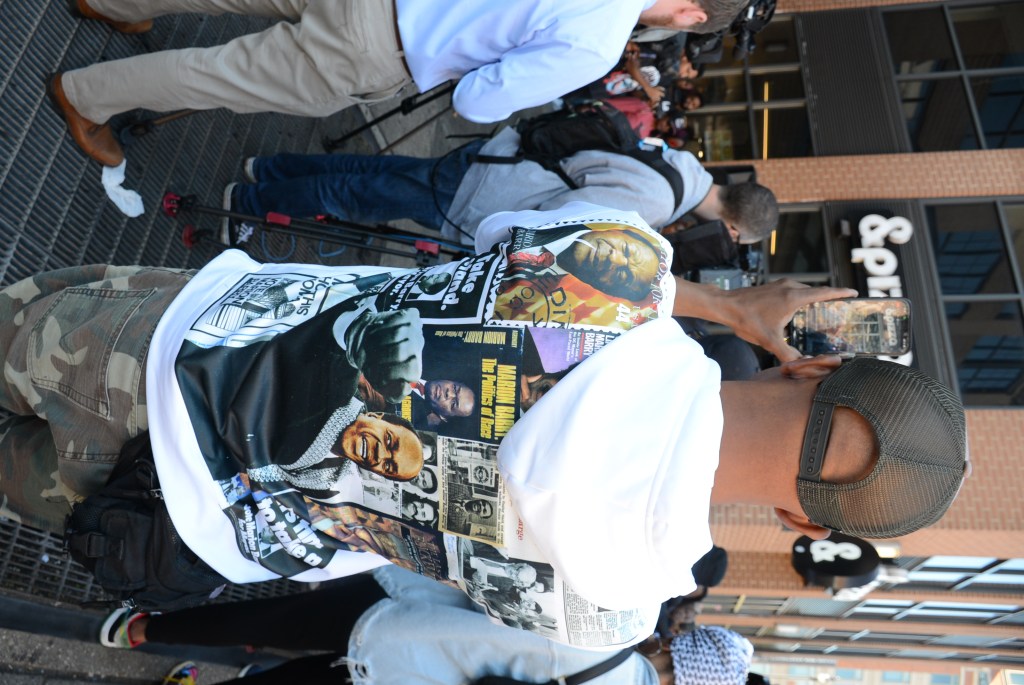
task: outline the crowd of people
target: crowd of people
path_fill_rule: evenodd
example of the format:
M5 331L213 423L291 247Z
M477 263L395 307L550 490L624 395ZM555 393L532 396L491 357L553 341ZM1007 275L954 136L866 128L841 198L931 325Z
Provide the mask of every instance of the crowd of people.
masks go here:
M74 0L77 14L128 34L149 31L153 18L174 12L241 13L278 18L272 28L216 47L152 53L66 71L49 81L50 93L83 153L109 167L125 161L108 119L130 109L226 108L317 116L457 78L453 108L470 121L491 122L556 99L569 108L600 101L625 117L637 139L654 146L654 161L610 150L578 150L551 166L521 155L521 133L513 125L437 159L384 156L278 154L246 159L242 182L225 187L224 208L251 214L328 215L369 222L408 218L475 249L475 256L424 268L260 263L229 249L198 271L136 266L76 266L37 275L0 289L1 407L14 415L0 424L0 493L7 512L30 525L63 533L68 512L125 468L122 447L145 433L174 538L220 582L257 582L283 577L326 584L322 590L243 605L207 605L176 612L116 610L103 625L101 642L115 648L147 643L274 646L318 653L245 678L242 682L470 683L498 677L523 682L737 685L747 682L753 646L734 631L695 625L700 598L725 575L725 551L713 546L707 517L712 504L770 505L786 527L819 540L835 530L864 537L898 537L935 522L949 508L969 472L963 410L955 393L915 370L876 360L801 356L785 339L784 326L803 304L854 296L856 291L784 281L730 292L670 274L672 247L658 231L717 219L736 243L760 242L779 221L775 196L758 183L718 185L685 145L694 136L686 115L704 102L684 49L686 32L726 29L748 0L489 1L365 0ZM748 378L728 379L671 317L690 317L719 323L778 358L779 365ZM196 665L184 662L164 682L194 684ZM116 531L98 528L93 553L103 560ZM244 234L226 220L222 239L237 246Z

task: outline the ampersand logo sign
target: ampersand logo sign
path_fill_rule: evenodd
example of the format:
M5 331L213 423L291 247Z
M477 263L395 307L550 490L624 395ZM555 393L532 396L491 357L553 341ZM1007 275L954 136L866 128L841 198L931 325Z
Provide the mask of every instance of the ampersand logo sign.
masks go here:
M852 586L869 582L877 576L880 559L875 547L862 539L833 532L827 540L813 540L806 536L800 536L793 545L792 560L793 565L809 585L818 585L823 587Z

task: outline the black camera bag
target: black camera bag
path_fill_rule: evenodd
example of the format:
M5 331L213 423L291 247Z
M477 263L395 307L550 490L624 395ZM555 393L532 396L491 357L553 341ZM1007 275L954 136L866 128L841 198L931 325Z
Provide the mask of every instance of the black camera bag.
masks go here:
M160 490L148 433L143 433L125 444L110 479L102 489L74 506L66 524L65 547L76 561L91 571L99 585L116 599L113 603L145 610L171 610L198 605L220 593L227 581L186 547L174 528Z
M738 249L723 221L716 220L708 222L665 236L673 248L673 260L670 271L675 275L686 277L688 273L697 269L730 266L738 266Z

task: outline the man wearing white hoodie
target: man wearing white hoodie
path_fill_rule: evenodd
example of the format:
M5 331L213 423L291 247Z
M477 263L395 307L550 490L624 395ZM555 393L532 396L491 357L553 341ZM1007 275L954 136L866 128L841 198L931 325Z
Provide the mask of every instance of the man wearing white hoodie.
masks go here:
M318 582L392 562L458 584L488 548L554 576L562 594L631 614L632 632L611 638L621 644L641 639L653 629L661 601L694 590L693 579L680 575L710 549L709 505L737 502L771 505L786 526L822 538L830 528L864 536L898 536L935 521L953 501L967 469L962 409L949 391L909 369L885 362L841 364L838 357L803 358L783 340L783 327L800 305L854 294L842 288L808 288L789 282L731 292L678 280L669 275L670 248L632 213L575 203L557 211L496 214L476 236L483 254L426 270L454 274L438 306L402 307L423 270L391 270L391 280L362 291L352 284L388 268L255 263L240 252L228 251L195 274L159 270L172 285L139 291L132 279L154 277L152 269L119 272L123 280L63 286L72 276L42 275L0 290L1 349L8 372L0 391L3 407L20 415L4 426L0 484L10 509L29 518L43 499L52 514L55 494L78 495L61 477L90 459L93 472L109 468L124 440L147 425L163 493L175 530L194 553L234 583L285 577ZM445 530L444 505L439 526L394 521L401 513L382 500L370 510L351 504L323 504L314 494L261 481L248 466L275 457L280 446L309 450L333 451L340 403L331 371L374 361L376 383L392 396L407 397L425 359L442 356L480 374L475 440L448 434L446 425L362 443L363 461L374 464L410 439L423 441L449 487L463 488L469 464L496 463L508 494L502 511L504 535L472 543ZM616 298L570 280L527 282L499 292L509 253L543 249L547 229L576 224L593 231L636 229L661 246L661 267L649 282L649 296L639 301ZM752 383L720 383L718 369L670 318L672 314L696 316L732 325L738 334L773 351L785 364ZM579 349L582 360L523 414L517 408L522 339L537 328L565 336L560 345L544 341L541 354ZM285 318L241 320L229 330L213 326L221 309L285 282L295 310ZM99 331L115 340L128 329L138 341L113 355L101 345L69 349ZM135 399L100 421L101 408L84 401L134 395ZM870 398L898 402L901 417L915 414L909 431ZM24 472L58 479L44 492L24 490ZM359 467L364 484L378 487L382 477ZM148 308L146 298L168 291L178 295ZM899 440L899 464L893 467L892 440ZM144 396L138 396L140 367L147 382ZM292 430L304 436L298 445L288 443Z

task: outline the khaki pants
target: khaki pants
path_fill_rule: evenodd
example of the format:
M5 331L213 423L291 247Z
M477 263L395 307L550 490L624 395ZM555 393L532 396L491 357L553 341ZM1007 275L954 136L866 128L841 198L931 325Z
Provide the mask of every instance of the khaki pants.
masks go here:
M117 20L136 21L169 13L194 12L217 14L228 12L281 18L281 22L259 33L239 37L222 46L164 51L101 63L64 73L62 82L67 98L80 114L93 122L103 123L116 114L140 107L154 111L224 108L240 113L275 112L318 117L329 115L356 103L377 101L394 95L412 80L404 64L396 32L393 0L89 0L89 6L102 14Z

